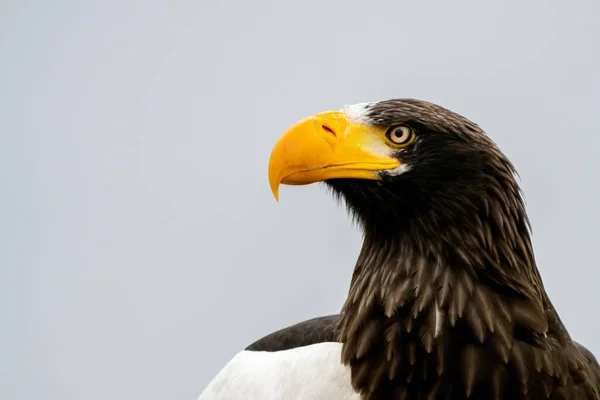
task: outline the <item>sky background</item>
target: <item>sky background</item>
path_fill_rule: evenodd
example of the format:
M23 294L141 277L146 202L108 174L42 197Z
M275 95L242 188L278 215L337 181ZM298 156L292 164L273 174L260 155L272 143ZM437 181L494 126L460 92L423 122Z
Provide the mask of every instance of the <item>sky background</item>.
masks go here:
M600 225L600 52L600 1L573 1L303 1L63 1L2 0L0 12L0 398L8 400L195 399L208 382L235 353L263 335L302 320L339 311L345 297L362 238L344 211L321 186L282 187L278 204L268 188L267 165L273 143L288 126L310 114L360 102L407 96L428 100L457 111L481 125L514 162L519 171L533 230L534 246L546 289L573 337L600 356L598 229Z

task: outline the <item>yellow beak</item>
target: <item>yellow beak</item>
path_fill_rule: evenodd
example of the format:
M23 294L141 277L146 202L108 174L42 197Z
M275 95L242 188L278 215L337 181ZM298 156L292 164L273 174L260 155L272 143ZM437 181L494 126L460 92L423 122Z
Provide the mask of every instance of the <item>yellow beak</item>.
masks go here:
M303 185L335 178L348 178L377 180L381 179L377 171L396 168L400 165L399 161L391 156L392 150L385 142L385 128L367 125L350 120L340 111L330 111L317 114L300 121L287 130L276 143L271 154L269 166L269 176L270 186L274 196L278 201L278 188L281 183L291 185Z

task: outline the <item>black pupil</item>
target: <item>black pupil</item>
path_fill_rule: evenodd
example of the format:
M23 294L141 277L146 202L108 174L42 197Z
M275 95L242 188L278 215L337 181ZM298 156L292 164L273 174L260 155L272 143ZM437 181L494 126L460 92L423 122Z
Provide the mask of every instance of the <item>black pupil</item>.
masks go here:
M401 139L402 138L404 134L404 130L402 128L398 128L395 132L395 136L399 139Z

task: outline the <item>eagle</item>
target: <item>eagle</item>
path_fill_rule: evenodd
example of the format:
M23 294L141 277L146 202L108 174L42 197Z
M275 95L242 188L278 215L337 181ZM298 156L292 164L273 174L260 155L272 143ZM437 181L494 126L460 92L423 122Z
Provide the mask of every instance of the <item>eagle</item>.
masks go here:
M201 394L198 400L253 399L329 399L333 400L444 399L522 399L581 400L600 399L600 366L591 351L572 339L545 290L533 253L531 229L514 165L478 124L448 109L424 100L399 98L346 106L337 111L321 112L295 123L279 139L272 150L268 171L270 186L277 201L280 185L305 185L322 181L343 202L363 233L362 247L353 271L347 297L339 314L319 317L273 332L248 346L226 364Z

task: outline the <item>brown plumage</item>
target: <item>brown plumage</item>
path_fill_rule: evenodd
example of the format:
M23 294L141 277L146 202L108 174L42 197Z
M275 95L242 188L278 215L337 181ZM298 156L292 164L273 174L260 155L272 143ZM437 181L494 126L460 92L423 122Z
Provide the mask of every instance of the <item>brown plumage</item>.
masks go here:
M404 399L600 399L600 367L592 354L571 339L545 291L533 254L529 223L513 165L479 126L456 113L430 103L409 99L397 99L370 104L363 116L369 124L384 126L403 124L417 132L415 142L395 153L395 157L410 168L400 174L382 172L380 181L341 178L326 181L334 194L344 199L350 212L363 228L364 238L362 250L355 266L347 298L334 328L331 317L323 323L329 333L319 333L318 338L334 337L343 343L342 362L350 366L353 386L365 400ZM267 338L261 343L264 349L276 338ZM288 331L282 330L276 340L279 344Z

